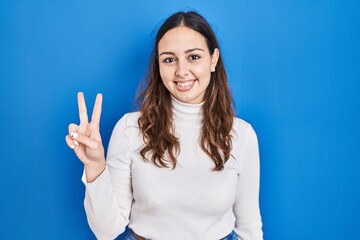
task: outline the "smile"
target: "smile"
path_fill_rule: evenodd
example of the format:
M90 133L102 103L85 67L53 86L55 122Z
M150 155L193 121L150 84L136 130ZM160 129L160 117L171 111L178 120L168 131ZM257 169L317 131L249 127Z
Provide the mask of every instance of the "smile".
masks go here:
M186 91L191 89L194 84L195 80L190 80L192 81L185 81L179 82L175 82L178 90L182 91Z

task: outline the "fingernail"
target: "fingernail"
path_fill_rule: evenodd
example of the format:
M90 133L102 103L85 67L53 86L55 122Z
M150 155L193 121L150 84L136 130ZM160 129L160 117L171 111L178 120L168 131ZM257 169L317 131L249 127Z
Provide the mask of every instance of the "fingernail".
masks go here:
M76 146L80 145L79 144L78 142L74 140L75 141L73 141Z
M76 132L71 132L70 135L73 139L77 139L78 137L78 133Z
M75 145L70 145L70 148L73 149L75 148Z

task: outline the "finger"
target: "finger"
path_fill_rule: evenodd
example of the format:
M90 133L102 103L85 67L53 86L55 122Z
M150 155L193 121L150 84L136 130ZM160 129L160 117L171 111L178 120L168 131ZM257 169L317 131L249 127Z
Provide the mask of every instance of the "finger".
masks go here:
M73 136L75 133L76 135L79 129L79 126L73 123L71 123L70 125L69 123L68 130L69 134L71 138L73 138ZM78 142L77 141L72 139L72 141L75 145L76 146L78 146Z
M72 132L71 134L70 132L70 137L71 137L73 141L75 141L84 145L88 148L92 150L95 150L99 148L101 144L101 143L86 136L78 132ZM75 143L74 143L75 145L77 144Z
M71 149L75 149L75 145L76 146L74 142L70 137L69 135L66 135L65 140L67 144Z
M77 94L78 102L79 115L80 121L80 126L86 126L88 122L88 117L86 105L84 95L82 92L80 92Z
M101 114L102 106L102 94L97 94L93 110L91 122L92 123L99 128Z
M69 135L71 132L77 132L79 128L79 126L73 123L71 123L70 125L69 123L68 130Z

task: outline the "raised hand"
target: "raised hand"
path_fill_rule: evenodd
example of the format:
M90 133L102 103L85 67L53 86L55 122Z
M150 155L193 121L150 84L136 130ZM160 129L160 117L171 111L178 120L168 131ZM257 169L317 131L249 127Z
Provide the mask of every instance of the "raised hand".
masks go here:
M97 94L90 123L88 121L88 117L86 105L84 96L82 92L79 92L77 96L78 100L78 104L80 121L80 125L70 124L68 128L69 133L66 137L66 142L68 146L74 150L77 156L83 163L85 167L87 182L92 182L102 173L105 168L105 159L104 150L99 129L100 120L102 103L102 94Z

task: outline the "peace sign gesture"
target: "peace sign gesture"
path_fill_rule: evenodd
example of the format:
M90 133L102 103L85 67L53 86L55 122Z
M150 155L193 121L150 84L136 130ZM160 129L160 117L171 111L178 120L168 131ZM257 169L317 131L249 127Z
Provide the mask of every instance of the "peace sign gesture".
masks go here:
M65 139L68 146L74 150L77 156L84 164L86 173L87 181L90 182L94 181L102 172L105 168L105 161L104 150L99 129L100 120L102 104L102 95L98 94L96 98L91 119L91 122L88 122L88 117L84 94L80 91L77 96L78 100L78 104L80 121L80 125L70 124L68 128L69 132Z

